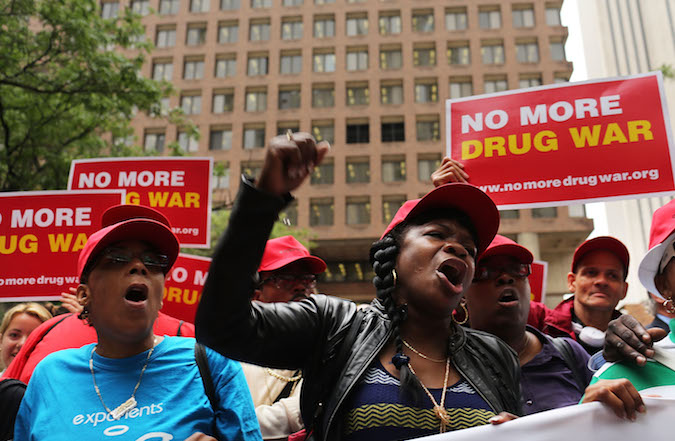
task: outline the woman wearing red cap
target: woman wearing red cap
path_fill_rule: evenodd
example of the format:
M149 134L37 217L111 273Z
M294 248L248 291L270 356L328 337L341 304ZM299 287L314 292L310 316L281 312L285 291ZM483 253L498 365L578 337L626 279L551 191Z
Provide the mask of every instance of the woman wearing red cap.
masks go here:
M298 302L268 305L250 301L255 273L276 216L291 199L289 192L297 188L329 149L306 134L292 135L272 139L259 181L243 180L228 226L216 250L197 314L196 327L198 339L227 356L257 364L289 369L302 368L305 377L301 398L301 414L313 440L401 440L484 424L493 419L502 421L501 411L519 414L518 365L514 352L496 337L477 331L463 329L452 321L452 314L473 277L476 256L486 248L498 230L498 214L492 201L477 188L460 183L439 187L421 199L406 202L371 251L378 297L361 313L353 302L317 294Z

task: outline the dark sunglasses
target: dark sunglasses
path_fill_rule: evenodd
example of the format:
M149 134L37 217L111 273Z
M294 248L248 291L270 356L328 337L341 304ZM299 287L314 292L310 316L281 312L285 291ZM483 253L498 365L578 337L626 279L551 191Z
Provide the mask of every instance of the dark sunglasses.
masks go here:
M316 285L316 275L281 275L275 275L263 280L261 283L261 285L268 283L273 283L276 288L279 289L290 290L299 283L310 289L314 288Z
M528 277L531 273L531 264L518 263L509 265L496 267L480 266L477 267L474 277L474 281L480 281L493 280L505 273L515 278L523 278Z
M146 251L139 253L134 253L128 250L116 248L109 248L102 251L100 259L104 264L119 265L125 265L131 262L134 258L138 258L151 272L162 272L166 273L169 267L169 256L151 251Z

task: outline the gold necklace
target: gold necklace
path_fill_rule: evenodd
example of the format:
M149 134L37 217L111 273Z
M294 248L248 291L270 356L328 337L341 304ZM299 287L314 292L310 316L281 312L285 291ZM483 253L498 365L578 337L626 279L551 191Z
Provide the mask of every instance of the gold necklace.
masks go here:
M447 383L449 374L450 360L449 356L446 360L446 364L444 380L440 404L436 402L436 400L427 388L421 381L414 370L410 363L408 361L408 367L413 374L432 402L433 406L433 410L436 416L440 421L439 433L445 433L450 422L450 417L444 406L447 388Z
M291 377L287 377L279 374L275 372L271 369L269 368L265 368L266 372L271 376L279 380L286 382L286 383L295 382L301 379L302 377L302 373L299 374Z
M404 345L409 349L422 358L426 359L430 361L438 363L442 363L446 361L446 359L438 359L432 358L420 352L413 347L407 342L403 339L401 339Z
M91 352L90 356L89 365L95 390L105 410L112 416L114 420L118 420L128 412L138 406L135 397L136 392L140 385L144 373L147 367L156 343L156 338L154 339L152 348L150 349L144 365L142 369L137 383L129 399L124 402L112 411L108 408L104 402L98 386L96 382L93 366L93 355L98 345L95 345Z

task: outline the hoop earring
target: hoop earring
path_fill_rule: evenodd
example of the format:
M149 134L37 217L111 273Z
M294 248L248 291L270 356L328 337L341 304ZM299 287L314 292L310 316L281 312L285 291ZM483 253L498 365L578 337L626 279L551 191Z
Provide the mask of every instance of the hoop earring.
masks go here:
M663 305L667 312L672 313L670 314L675 314L675 304L671 298L668 299L667 298L663 304Z
M85 325L92 326L92 324L90 320L90 312L87 307L88 306L84 305L82 311L78 314L78 318L84 321Z
M468 321L469 315L468 310L464 302L460 302L460 306L463 308L464 312L464 318L462 321L458 321L455 316L455 314L452 314L452 318L455 323L459 325L463 325L464 324Z
M392 269L393 284L392 288L395 288L397 283L397 273L395 269L396 268Z

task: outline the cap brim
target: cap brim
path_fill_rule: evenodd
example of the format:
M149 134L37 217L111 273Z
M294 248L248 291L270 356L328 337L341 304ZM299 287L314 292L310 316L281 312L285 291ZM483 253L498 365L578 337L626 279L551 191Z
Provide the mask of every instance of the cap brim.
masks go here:
M485 251L496 235L499 227L499 213L494 203L488 195L473 185L461 183L450 183L438 187L426 194L408 214L405 221L421 213L435 209L453 209L465 213L470 220L478 236L477 248L479 256Z
M275 271L293 263L300 262L306 265L309 269L312 274L319 274L325 271L327 266L325 262L321 259L315 256L306 256L304 257L290 257L287 259L280 259L275 261L274 264L264 268L260 268L259 271Z
M533 260L533 256L530 251L523 247L519 245L515 244L503 244L501 245L493 246L485 251L481 256L481 260L492 256L501 255L513 256L522 263L532 264Z
M654 279L658 272L658 269L666 248L675 238L675 232L673 232L663 241L648 251L641 261L638 268L638 278L647 291L662 298L664 298L655 285Z

